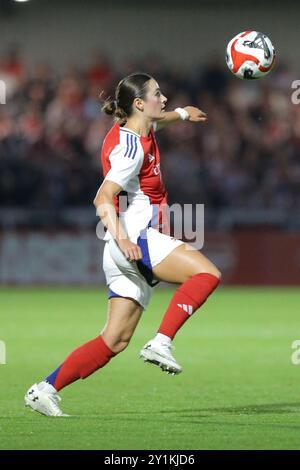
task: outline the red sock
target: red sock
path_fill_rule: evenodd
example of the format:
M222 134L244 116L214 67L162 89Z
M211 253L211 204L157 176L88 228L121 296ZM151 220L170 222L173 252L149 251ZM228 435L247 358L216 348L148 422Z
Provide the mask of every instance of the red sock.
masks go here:
M206 273L200 273L195 275L182 284L176 291L164 316L158 332L167 336L173 339L175 335L185 322L206 300L218 285L220 281L216 276Z
M45 380L52 384L55 388L58 391L80 378L86 378L98 369L107 364L112 357L116 355L114 352L109 349L101 336L99 336L94 339L84 344L72 352L66 359L61 366L57 369L48 377Z

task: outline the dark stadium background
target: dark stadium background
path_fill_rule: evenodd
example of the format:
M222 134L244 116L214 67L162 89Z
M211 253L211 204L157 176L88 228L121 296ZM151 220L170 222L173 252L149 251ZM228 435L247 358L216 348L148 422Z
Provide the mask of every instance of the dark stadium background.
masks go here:
M112 121L101 113L99 95L103 88L109 96L120 77L137 70L144 70L154 75L169 100L169 109L192 103L207 112L209 120L205 125L178 124L158 134L162 157L162 169L171 202L205 204L205 250L223 271L225 284L295 284L299 282L300 266L299 236L300 222L300 107L291 103L292 82L299 77L299 58L290 44L297 44L297 2L254 3L242 5L238 2L163 2L122 2L34 1L23 3L1 2L0 78L6 83L7 103L0 105L0 225L1 229L0 280L1 284L51 284L62 283L97 284L104 281L101 266L102 243L95 238L96 220L92 200L102 179L99 155L102 140ZM274 70L262 80L251 82L240 81L231 75L224 62L225 47L230 38L241 30L249 28L261 29L270 36L276 48L277 58Z

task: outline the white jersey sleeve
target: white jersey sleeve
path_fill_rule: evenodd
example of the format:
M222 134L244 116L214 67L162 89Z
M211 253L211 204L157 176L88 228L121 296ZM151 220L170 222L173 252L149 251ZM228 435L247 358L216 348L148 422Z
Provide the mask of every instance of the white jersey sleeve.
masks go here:
M136 144L127 146L119 144L114 148L109 157L111 163L111 167L105 178L105 180L113 181L122 187L125 192L128 188L128 185L131 180L139 174L143 161L144 154L142 149L140 145L136 141Z

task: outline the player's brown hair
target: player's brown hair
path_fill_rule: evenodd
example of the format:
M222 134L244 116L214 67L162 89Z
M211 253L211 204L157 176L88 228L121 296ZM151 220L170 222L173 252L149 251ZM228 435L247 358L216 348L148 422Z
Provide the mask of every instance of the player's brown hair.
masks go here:
M144 99L147 91L147 82L152 78L149 74L137 72L122 79L117 85L115 93L115 99L109 99L105 101L102 107L102 111L109 115L113 115L120 124L122 125L126 123L127 119L132 113L132 106L134 99L139 98Z

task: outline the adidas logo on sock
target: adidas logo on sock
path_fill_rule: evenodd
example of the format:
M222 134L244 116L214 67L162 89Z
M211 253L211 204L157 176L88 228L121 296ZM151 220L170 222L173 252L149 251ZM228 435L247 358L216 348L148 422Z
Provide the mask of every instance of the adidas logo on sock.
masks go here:
M179 306L181 308L190 315L193 313L193 309L192 305L182 304L177 304L177 306Z

